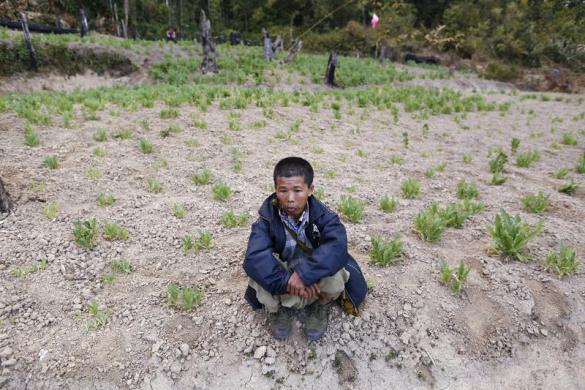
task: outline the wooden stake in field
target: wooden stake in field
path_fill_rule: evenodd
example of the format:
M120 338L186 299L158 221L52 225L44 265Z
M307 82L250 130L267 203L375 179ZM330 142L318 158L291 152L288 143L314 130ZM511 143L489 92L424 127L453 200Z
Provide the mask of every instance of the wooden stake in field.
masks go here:
M0 213L9 213L12 209L12 202L8 193L5 189L4 184L2 180L2 178L0 178Z
M82 39L88 33L89 29L87 18L85 14L85 12L83 8L81 8L80 11L80 35Z
M286 64L290 63L295 60L296 57L302 48L303 41L297 38L293 41L291 46L288 51L287 57L282 61Z
M272 43L270 36L268 32L265 28L262 28L263 39L264 51L265 59L269 61L273 59L274 57L274 53Z
M25 41L29 54L30 61L30 65L31 69L35 71L38 69L38 65L35 52L30 35L28 24L28 20L26 15L24 12L20 12L20 20L22 29L24 36Z
M331 86L336 87L337 85L335 81L335 71L337 64L337 54L334 50L330 54L326 70L325 79L327 85Z
M211 23L209 19L207 19L205 12L201 9L200 27L201 25L201 41L203 48L204 56L200 69L203 74L210 72L217 73L218 69L215 59L216 55L216 52L212 42L211 31Z

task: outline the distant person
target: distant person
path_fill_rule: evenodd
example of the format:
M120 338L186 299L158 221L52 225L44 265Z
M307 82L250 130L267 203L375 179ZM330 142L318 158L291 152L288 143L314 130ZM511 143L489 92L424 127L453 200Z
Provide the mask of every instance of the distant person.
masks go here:
M175 43L177 42L177 37L175 29L172 27L167 30L166 35L167 41L171 41Z
M313 169L308 161L298 157L289 157L279 161L274 168L273 176L275 191L263 203L259 210L259 218L252 226L243 267L250 279L245 295L246 299L254 309L265 308L268 314L271 334L277 339L285 339L291 334L294 311L306 308L307 312L304 328L305 335L309 341L318 340L327 330L329 308L333 302L339 299L345 312L355 315L359 315L359 307L366 297L367 285L358 264L348 252L346 231L337 214L328 208L313 196Z

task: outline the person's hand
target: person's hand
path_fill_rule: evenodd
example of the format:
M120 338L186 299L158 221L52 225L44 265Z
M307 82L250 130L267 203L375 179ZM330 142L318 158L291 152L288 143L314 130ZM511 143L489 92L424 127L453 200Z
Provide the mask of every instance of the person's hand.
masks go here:
M308 299L312 298L313 297L318 296L320 292L319 288L317 284L312 284L314 285L305 288L305 292L306 294L305 298Z
M297 272L293 272L288 281L287 290L288 294L293 295L299 296L303 296L303 298L306 294L305 289L306 289L304 284Z

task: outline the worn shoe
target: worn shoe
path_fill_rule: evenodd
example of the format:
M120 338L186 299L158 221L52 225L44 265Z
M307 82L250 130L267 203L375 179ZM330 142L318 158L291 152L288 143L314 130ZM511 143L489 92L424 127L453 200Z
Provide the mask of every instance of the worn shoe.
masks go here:
M322 337L325 332L326 332L328 324L328 319L330 304L321 304L316 302L307 308L307 317L305 323L304 331L305 335L309 341L315 341Z
M275 339L282 340L286 339L290 335L292 327L292 312L290 308L281 307L277 313L269 313L269 322L270 330L272 335Z

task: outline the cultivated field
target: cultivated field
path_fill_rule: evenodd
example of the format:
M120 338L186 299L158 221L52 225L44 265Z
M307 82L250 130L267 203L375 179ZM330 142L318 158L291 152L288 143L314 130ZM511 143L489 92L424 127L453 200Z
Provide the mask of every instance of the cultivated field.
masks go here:
M585 255L585 96L525 92L443 68L382 64L366 59L340 58L338 77L341 88L322 87L326 56L303 55L290 65L264 62L261 48L220 48L220 74L200 76L198 48L186 44L173 50L139 42L132 46L117 45L142 59L153 55L160 60L142 70L152 83L112 85L64 92L41 91L0 96L0 174L17 206L0 224L0 388L130 388L134 389L209 388L495 389L585 388L585 271L578 265ZM316 196L345 219L351 254L359 261L371 288L361 318L345 316L338 307L332 311L329 331L321 341L308 345L301 334L302 312L290 341L275 342L267 332L264 313L252 311L242 299L247 280L241 266L251 224L263 199L271 193L273 164L290 154L306 157L316 169ZM94 46L111 44L95 38Z

